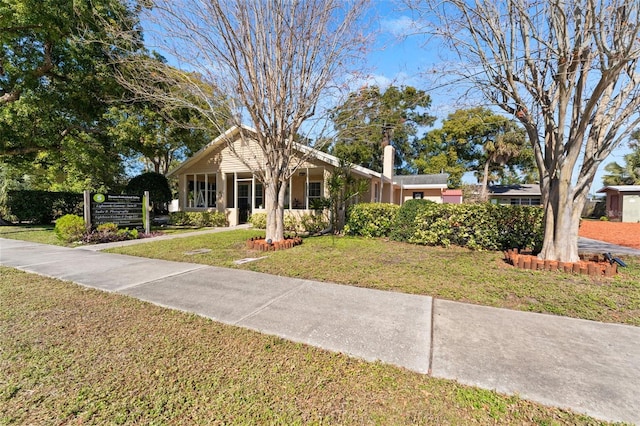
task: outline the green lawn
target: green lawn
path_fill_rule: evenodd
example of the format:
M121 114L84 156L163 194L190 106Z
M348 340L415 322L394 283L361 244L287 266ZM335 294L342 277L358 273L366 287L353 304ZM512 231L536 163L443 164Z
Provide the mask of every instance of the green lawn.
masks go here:
M0 226L0 238L4 238L22 240L52 245L69 246L74 246L60 241L55 234L53 225L16 225L14 226ZM152 227L151 231L158 231L166 234L183 233L196 231L204 229L177 227Z
M53 225L21 225L19 226L0 226L0 238L4 238L22 240L53 245L66 245L57 238L53 230L54 229Z
M504 264L502 252L480 252L454 247L446 248L421 246L375 239L330 236L306 238L301 246L287 250L265 253L245 249L245 241L252 236L262 235L260 231L239 230L190 238L155 242L109 250L119 253L170 260L191 262L219 266L240 268L273 274L339 283L356 286L432 296L446 299L498 307L640 326L640 259L631 257L625 259L629 266L613 279L599 279L569 274L520 270ZM237 266L233 262L241 258L265 256L261 260ZM192 255L185 253L200 248L212 249L209 253Z
M224 325L187 313L166 309L124 296L82 288L73 284L0 267L0 424L381 424L579 424L590 425L603 424L591 418L443 380L378 363L370 363L243 329ZM308 250L318 244L307 241Z

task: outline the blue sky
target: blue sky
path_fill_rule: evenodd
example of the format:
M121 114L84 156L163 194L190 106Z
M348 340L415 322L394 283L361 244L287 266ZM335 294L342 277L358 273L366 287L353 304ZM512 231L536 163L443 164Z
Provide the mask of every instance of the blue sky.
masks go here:
M442 85L438 78L442 75L433 71L440 67L450 53L443 47L432 40L425 44L425 38L421 36L403 36L411 32L411 11L403 10L399 2L391 0L374 0L373 4L374 10L372 22L373 28L378 30L377 36L367 59L367 69L370 76L366 83L383 87L390 85L410 85L428 92L432 99L432 105L429 112L441 119L457 109L477 105L484 105L482 99L460 98L460 88ZM625 141L601 165L595 177L591 192L594 193L603 186L602 180L604 165L614 161L623 164L623 156L629 152ZM475 182L475 179L468 175L466 181Z
M437 70L455 65L455 57L436 41L431 39L427 44L425 37L417 35L406 36L412 32L412 14L403 5L401 0L372 0L372 8L367 14L370 26L363 27L363 32L371 32L372 44L366 59L365 70L367 77L356 83L360 86L375 85L384 88L392 84L397 86L408 85L426 91L432 97L432 104L429 113L441 119L458 109L476 106L488 106L482 98L473 95L477 90L468 91L461 95L466 88L462 84L454 85L443 85L443 73ZM625 141L600 166L592 187L592 193L601 188L604 165L614 161L623 164L623 155L629 152ZM471 183L476 183L472 173L468 173L463 180ZM153 23L145 22L146 31L154 31ZM168 58L171 63L171 56L163 52ZM435 127L441 124L437 121ZM496 113L503 113L497 109Z

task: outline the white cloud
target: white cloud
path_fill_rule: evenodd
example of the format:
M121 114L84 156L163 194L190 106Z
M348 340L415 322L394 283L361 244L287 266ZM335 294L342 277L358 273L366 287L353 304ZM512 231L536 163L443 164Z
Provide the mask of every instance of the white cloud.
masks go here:
M417 22L408 16L403 15L392 19L382 19L380 24L382 31L387 32L397 37L404 37L409 35L414 34L418 26Z

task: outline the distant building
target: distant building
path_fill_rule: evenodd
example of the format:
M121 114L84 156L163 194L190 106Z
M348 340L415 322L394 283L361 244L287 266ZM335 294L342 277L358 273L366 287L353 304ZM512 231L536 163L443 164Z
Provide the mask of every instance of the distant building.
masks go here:
M536 206L541 205L541 192L539 184L515 184L511 185L488 185L488 195L490 202L495 204Z
M606 214L609 219L613 221L630 222L640 222L640 185L622 185L618 186L607 186L597 191L597 193L602 193L606 194Z

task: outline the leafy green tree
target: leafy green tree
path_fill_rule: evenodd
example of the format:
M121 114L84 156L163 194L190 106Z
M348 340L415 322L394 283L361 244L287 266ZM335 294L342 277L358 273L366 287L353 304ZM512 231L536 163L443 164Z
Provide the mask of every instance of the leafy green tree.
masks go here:
M193 112L188 110L166 110L147 102L116 107L112 107L107 115L112 121L112 125L108 130L109 134L122 146L128 157L136 157L145 164L145 169L159 173L166 174L175 162L184 160L208 143L218 135L218 131L208 131L202 128Z
M348 162L366 167L376 171L382 172L382 153L383 131L389 136L389 141L396 149L395 170L398 175L412 172L410 159L414 158L416 137L419 127L432 125L436 118L426 112L431 103L431 98L427 93L409 86L398 87L391 86L382 92L378 86L370 86L350 94L344 103L332 111L331 118L337 131L336 142L330 149L331 153Z
M162 206L172 200L172 195L168 180L163 174L152 172L145 172L131 179L127 185L126 188L127 193L131 194L144 195L144 191L149 191L149 198L156 213L162 210L164 210Z
M430 36L439 36L457 57L456 67L448 67L446 71L455 81L467 83L490 104L516 118L526 131L540 176L541 201L545 212L544 241L539 256L543 259L574 262L578 260L578 233L581 215L598 167L616 147L640 125L640 85L640 2L624 0L593 1L589 0L558 0L542 1L506 0L497 2L457 0L407 0L415 9L415 17L424 17L424 32Z
M115 0L73 1L35 0L14 0L0 3L0 161L26 167L38 168L37 172L49 177L50 181L59 183L60 177L50 175L92 176L92 186L113 183L114 173L118 173L120 159L117 148L105 134L103 115L109 106L108 101L121 95L121 87L117 84L108 54L118 41L111 38L103 23L109 20L133 31L138 26L134 3Z
M428 132L418 145L419 154L414 161L415 167L423 173L433 173L446 172L450 174L450 187L460 187L462 175L467 171L475 171L485 191L488 183L517 174L519 166L522 170L532 161L531 149L527 147L525 133L511 120L482 107L462 109L451 114L444 120L441 128ZM486 198L486 191L480 198Z
M350 164L342 160L340 165L334 169L327 179L327 185L329 192L329 206L331 214L331 224L333 232L336 233L342 230L345 224L345 219L346 211L350 205L354 204L357 196L367 191L369 185L368 181L355 177L351 172Z
M605 170L609 173L603 177L603 181L604 185L636 185L640 184L640 130L637 130L632 133L629 148L631 148L632 152L624 156L624 165L620 165L616 162L609 163L605 166Z

